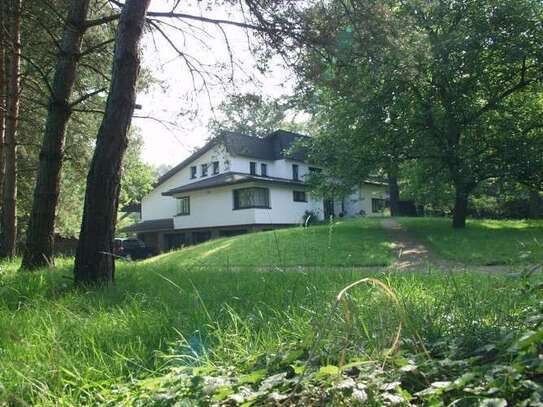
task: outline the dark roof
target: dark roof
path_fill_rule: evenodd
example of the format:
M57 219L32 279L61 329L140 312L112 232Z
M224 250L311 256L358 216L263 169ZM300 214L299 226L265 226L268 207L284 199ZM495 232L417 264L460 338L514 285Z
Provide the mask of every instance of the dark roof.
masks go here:
M306 186L302 181L297 181L289 179L272 177L265 177L241 173L232 172L228 172L220 175L209 178L172 189L162 193L165 196L170 196L179 193L192 191L212 188L229 185L251 182L259 182L286 185L293 185Z
M290 154L286 154L286 150L292 147L295 142L299 141L308 140L309 136L299 134L282 130L278 130L266 137L272 141L275 159L289 158L298 161L306 161L307 150L301 146L293 149Z
M273 146L270 139L251 136L240 133L226 132L222 134L222 139L227 151L234 156L241 156L264 160L275 160L275 156Z
M231 154L235 156L241 156L263 160L267 160L271 161L280 159L289 158L298 161L304 161L306 157L306 151L303 149L298 149L289 156L284 151L289 149L295 141L307 139L310 137L282 130L278 130L263 138L248 135L236 132L224 132L210 141L186 159L177 165L160 177L156 185L157 186L163 183L177 173L191 162L198 158L208 151L217 144L221 143L225 145L226 150Z
M167 218L163 219L158 219L145 221L141 222L125 227L120 230L122 232L143 232L154 231L173 230L174 227L173 218Z

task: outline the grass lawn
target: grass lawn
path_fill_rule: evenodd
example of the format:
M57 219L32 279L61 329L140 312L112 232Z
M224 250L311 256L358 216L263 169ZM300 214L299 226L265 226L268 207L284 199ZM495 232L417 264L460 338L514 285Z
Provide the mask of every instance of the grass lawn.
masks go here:
M189 266L252 267L267 268L275 266L354 266L358 265L371 266L381 266L390 264L393 259L391 248L381 227L379 219L357 219L336 222L333 226L325 225L312 226L306 229L299 227L239 236L233 239L225 238L217 239L156 258L150 261L159 261L163 264L170 263L175 266Z
M272 391L290 393L294 382L287 377L303 378L298 404L308 406L323 400L330 405L358 405L352 398L356 394L361 404L380 406L396 398L435 405L435 399L448 405L464 398L479 400L501 397L515 401L531 397L518 382L533 375L532 369L543 369L541 358L526 363L542 341L543 331L537 321L543 320L538 305L543 299L541 290L526 288L542 282L539 275L523 278L507 275L431 272L377 274L348 268L338 269L336 265L389 263L388 246L376 220L358 220L329 226L268 232L213 241L141 262L118 262L116 285L102 289L75 289L70 280L73 259L60 259L54 272L18 273L16 262L0 264L0 406L22 400L34 405L174 405L205 405L222 400L235 392L253 392L255 403ZM394 290L397 303L376 286L362 285L349 292L346 302L335 308L333 299L343 287L363 277L377 277ZM323 265L305 272L285 271L267 266L309 264ZM398 341L394 340L399 324L403 325ZM355 394L351 384L355 379L360 386ZM351 383L347 392L336 383ZM243 265L224 271L227 261L232 265ZM280 376L285 383L269 384Z
M328 319L333 298L342 287L357 279L369 275L356 272L284 272L258 273L250 271L225 272L208 269L186 271L163 265L159 262L124 264L120 265L116 286L101 290L75 290L63 276L70 273L70 263L67 259L56 271L31 274L3 273L0 280L0 399L20 398L34 404L76 405L95 401L102 402L112 395L110 387L138 379L153 377L169 368L185 365L226 366L230 369L241 369L293 349L301 349L306 356L317 331L324 331L318 354L321 365L337 364L339 356L346 349L345 360L380 360L383 350L389 347L401 316L379 290L362 285L350 298L350 323L346 324L341 311ZM452 335L457 347L472 350L505 333L517 335L525 328L525 311L538 300L527 295L514 294L522 287L522 281L502 276L459 274L414 274L377 276L394 288L408 317L404 324L401 349L412 349L416 338L424 338L427 347Z
M447 259L459 261L470 264L484 265L505 264L539 263L543 261L543 221L529 220L468 220L466 228L458 230L451 227L451 220L443 218L400 218L399 222L429 245L437 254Z

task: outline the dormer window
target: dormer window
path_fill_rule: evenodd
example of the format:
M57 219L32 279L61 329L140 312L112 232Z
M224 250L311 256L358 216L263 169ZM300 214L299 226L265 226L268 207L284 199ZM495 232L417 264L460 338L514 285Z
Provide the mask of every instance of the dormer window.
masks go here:
M205 164L201 164L201 176L204 177L208 175L208 165L207 163Z
M263 163L261 163L261 176L267 176L267 164Z
M213 167L213 175L215 175L219 174L219 161L215 161L212 163Z
M299 166L297 164L293 164L292 167L292 179L295 180L299 180Z
M197 167L195 166L191 166L190 169L190 177L191 179L195 179L197 176Z
M252 175L256 175L256 162L250 162L250 174Z

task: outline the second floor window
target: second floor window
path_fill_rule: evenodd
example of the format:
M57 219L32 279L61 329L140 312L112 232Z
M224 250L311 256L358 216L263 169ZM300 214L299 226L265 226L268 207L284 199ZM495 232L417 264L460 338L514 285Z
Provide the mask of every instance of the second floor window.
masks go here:
M299 180L299 166L297 164L293 164L292 167L292 179L295 180Z
M195 166L191 166L190 169L190 175L191 179L193 179L197 177L197 167Z
M184 197L178 198L177 203L177 215L189 215L190 213L190 197L186 196L188 197Z
M256 162L250 162L250 174L252 175L256 175Z
M219 161L214 161L213 164L213 175L215 175L219 174Z
M205 164L201 164L201 176L204 177L208 175L208 165L207 163Z
M261 165L261 176L267 176L267 164L263 163Z

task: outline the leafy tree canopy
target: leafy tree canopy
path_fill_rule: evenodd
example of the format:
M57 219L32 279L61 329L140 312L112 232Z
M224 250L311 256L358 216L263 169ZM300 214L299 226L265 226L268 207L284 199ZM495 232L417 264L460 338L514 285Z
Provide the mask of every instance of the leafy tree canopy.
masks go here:
M541 106L543 83L543 5L538 1L485 0L435 1L409 0L376 3L371 1L351 2L333 1L327 6L320 5L306 18L318 35L323 48L306 47L303 54L305 62L298 71L300 88L304 92L306 105L314 112L320 131L313 148L314 156L328 166L336 176L355 181L377 167L392 172L405 160L415 160L433 173L442 174L444 182L453 184L455 197L454 226L464 227L468 198L478 184L491 177L513 176L541 186L542 163L543 117Z

